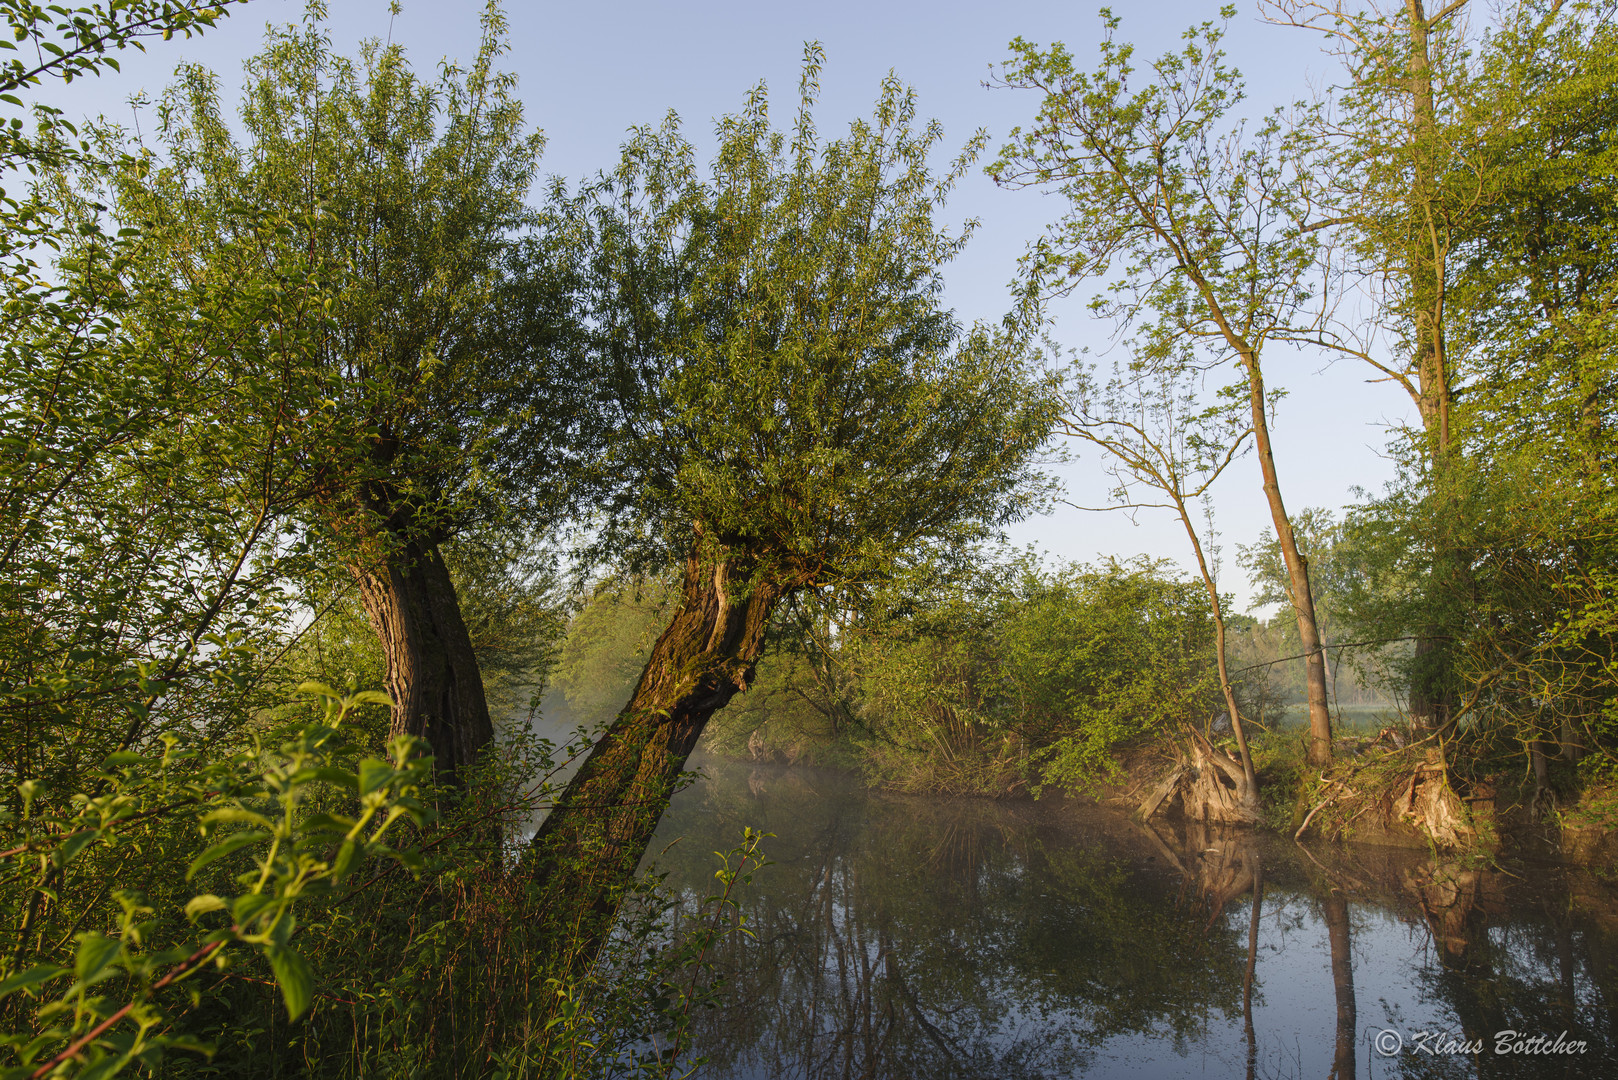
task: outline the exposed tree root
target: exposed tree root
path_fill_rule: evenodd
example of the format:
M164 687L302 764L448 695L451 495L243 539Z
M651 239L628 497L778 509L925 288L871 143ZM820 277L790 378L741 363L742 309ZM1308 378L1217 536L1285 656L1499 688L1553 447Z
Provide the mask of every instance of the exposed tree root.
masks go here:
M1139 816L1145 821L1177 803L1188 819L1207 823L1251 826L1261 820L1262 812L1256 787L1248 778L1240 762L1211 743L1199 732L1193 730L1180 759L1164 780L1154 787L1138 809Z
M1435 747L1419 749L1414 746L1404 750L1394 749L1338 770L1335 775L1321 774L1324 786L1293 837L1300 840L1313 823L1322 834L1343 837L1354 819L1376 810L1383 826L1409 825L1440 850L1465 850L1478 846L1479 833L1464 802L1451 785L1442 749Z

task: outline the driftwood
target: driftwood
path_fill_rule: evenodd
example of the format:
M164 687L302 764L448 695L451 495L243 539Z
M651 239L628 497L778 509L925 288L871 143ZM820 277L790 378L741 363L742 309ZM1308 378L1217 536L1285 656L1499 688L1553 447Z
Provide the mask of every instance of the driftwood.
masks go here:
M1308 812L1294 836L1295 842L1300 840L1315 815L1331 801L1333 787L1347 787L1340 781L1333 781L1327 788L1325 796Z
M1141 820L1148 821L1174 792L1187 770L1187 766L1182 762L1175 767L1168 776L1151 791L1140 806L1137 813Z

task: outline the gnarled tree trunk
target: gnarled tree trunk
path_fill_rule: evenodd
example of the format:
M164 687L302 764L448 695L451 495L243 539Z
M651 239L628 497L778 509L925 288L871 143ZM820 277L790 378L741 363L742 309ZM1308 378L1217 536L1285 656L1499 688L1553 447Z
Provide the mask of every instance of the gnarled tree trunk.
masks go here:
M708 719L748 685L763 646L766 624L774 606L797 587L777 577L744 574L735 559L713 561L693 552L685 561L681 601L672 620L653 647L645 669L627 705L594 748L535 835L529 855L550 899L548 908L556 926L569 928L574 956L588 965L610 930L622 889L631 879Z
M1255 824L1262 816L1256 772L1245 733L1244 722L1239 711L1230 679L1227 656L1227 629L1216 581L1183 499L1176 493L1174 497L1177 511L1192 545L1209 600L1216 633L1216 660L1222 691L1233 732L1236 738L1242 775L1234 780L1242 821Z
M1256 782L1244 764L1213 745L1194 728L1190 732L1190 758L1193 766L1189 783L1182 792L1182 806L1187 817L1195 820L1236 825L1253 825L1263 817Z
M349 567L358 582L362 605L382 647L387 667L387 689L393 700L391 733L424 737L434 757L437 778L453 784L459 782L478 753L493 741L493 731L480 672L450 574L436 545L412 539L381 557Z

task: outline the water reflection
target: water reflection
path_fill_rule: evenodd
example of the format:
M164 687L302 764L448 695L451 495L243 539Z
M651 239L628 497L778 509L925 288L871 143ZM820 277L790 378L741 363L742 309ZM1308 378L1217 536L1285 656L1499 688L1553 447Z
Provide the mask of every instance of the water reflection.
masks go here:
M1195 826L1144 828L1113 814L1063 805L897 797L867 792L849 777L819 771L763 769L709 760L703 779L670 807L652 851L682 838L659 859L672 885L702 896L711 881L714 850L730 848L745 824L778 834L744 907L753 936L727 938L717 959L728 981L721 1004L699 1022L697 1052L711 1059L703 1074L715 1077L1304 1077L1597 1076L1618 1074L1612 953L1618 908L1612 887L1586 872L1545 867L1500 872L1431 864L1424 856L1385 849L1312 849ZM1586 1041L1583 1056L1495 1056L1494 1033L1508 1029ZM1418 1032L1445 1033L1456 1043L1484 1039L1485 1055L1427 1055L1409 1045ZM1397 1032L1407 1049L1390 1058L1373 1042L1384 1028Z

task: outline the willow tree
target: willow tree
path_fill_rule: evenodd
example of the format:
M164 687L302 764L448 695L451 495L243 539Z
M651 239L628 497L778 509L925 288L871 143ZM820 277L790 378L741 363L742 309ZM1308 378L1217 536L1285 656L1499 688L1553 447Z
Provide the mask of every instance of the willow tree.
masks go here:
M1317 245L1294 225L1306 212L1312 190L1294 142L1276 116L1249 130L1231 113L1244 96L1239 74L1223 63L1221 27L1207 22L1184 33L1185 47L1157 59L1134 90L1133 48L1113 40L1119 21L1108 12L1097 70L1084 72L1060 42L1044 50L1018 38L1001 77L1004 85L1040 94L1039 113L1029 128L1016 130L989 171L1007 186L1041 188L1065 195L1069 207L1030 257L1029 269L1043 292L1070 293L1080 282L1111 279L1111 298L1097 298L1095 309L1125 325L1145 325L1170 354L1234 363L1242 377L1263 489L1286 563L1305 660L1312 764L1330 761L1331 737L1324 658L1305 559L1294 538L1271 441L1265 355L1270 344L1319 340L1323 317L1313 285Z
M678 604L631 696L537 833L534 853L558 900L580 923L586 954L605 931L617 888L631 874L709 717L750 684L773 611L788 597L861 588L884 578L927 545L959 545L1028 511L1040 492L1033 459L1053 415L1045 387L1014 325L966 330L940 302L941 267L960 251L970 229L952 235L935 221L944 199L983 144L980 134L944 172L930 165L942 135L936 123L917 125L914 94L889 77L871 118L853 123L843 138L821 143L813 119L821 54L815 46L807 54L800 107L789 135L771 128L763 86L751 91L742 112L721 119L711 172L703 177L676 120L634 134L617 169L573 205L594 232L595 253L589 278L599 351L614 365L624 438L612 448L605 470L621 482L601 525L601 546L635 565L679 568Z
M469 69L446 64L436 84L418 80L399 46L366 45L357 61L335 54L316 5L305 26L271 30L264 51L249 62L238 129L226 120L212 73L190 65L160 101L155 145L129 158L116 184L116 214L142 230L144 260L176 285L306 279L323 299L323 307L263 319L251 348L237 349L226 406L249 387L275 388L263 419L289 433L282 455L302 476L301 517L310 543L351 575L386 659L394 734L424 735L443 774L453 778L492 737L492 725L473 646L442 548L469 529L544 520L556 510L561 479L599 410L588 406L587 378L576 358L561 363L571 331L566 290L553 286L555 236L536 229L537 215L525 204L543 140L523 129L522 106L494 64L505 46L504 19L493 4L486 10L482 48Z

